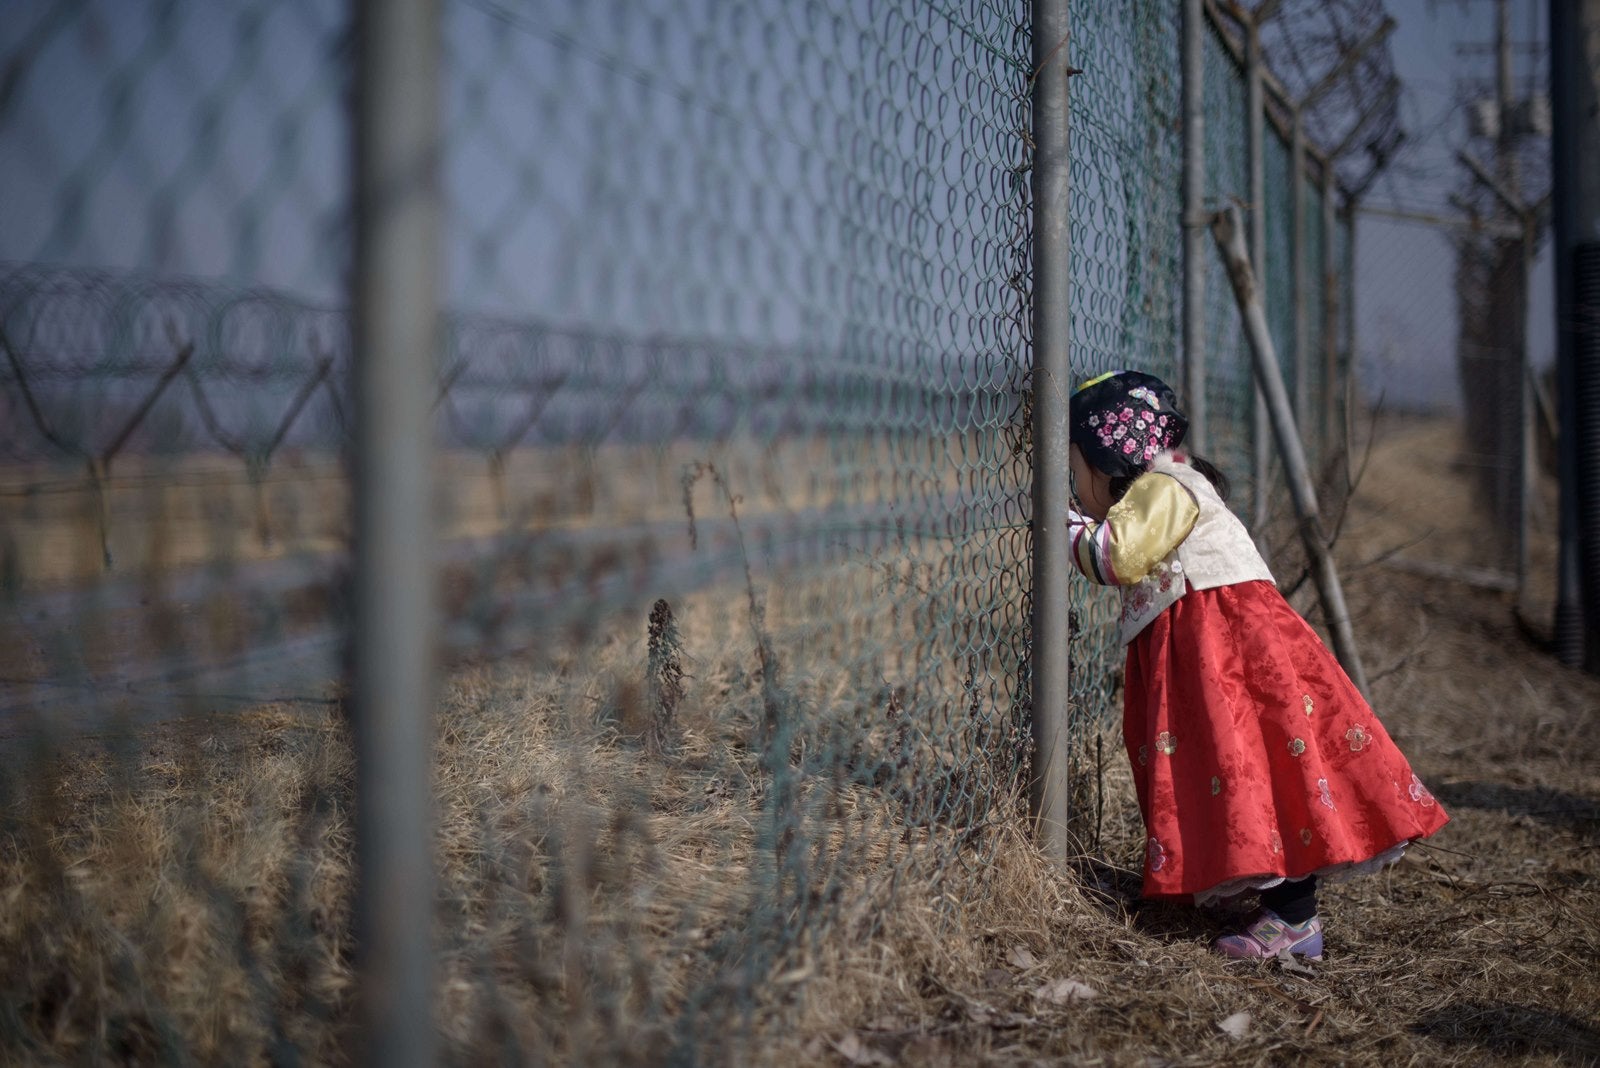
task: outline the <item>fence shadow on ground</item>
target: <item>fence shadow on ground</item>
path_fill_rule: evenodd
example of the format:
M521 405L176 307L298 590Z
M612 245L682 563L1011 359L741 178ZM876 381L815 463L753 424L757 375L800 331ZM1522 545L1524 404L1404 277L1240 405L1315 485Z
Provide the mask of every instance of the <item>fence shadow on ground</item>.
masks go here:
M1600 838L1600 801L1546 786L1522 786L1480 781L1465 781L1441 784L1432 791L1447 807L1500 811L1514 817L1525 816L1566 831Z
M1505 1056L1557 1055L1562 1061L1585 1064L1600 1063L1600 1032L1594 1021L1520 1005L1465 1002L1436 1009L1420 1017L1411 1028L1414 1032L1445 1043L1478 1046L1487 1052Z

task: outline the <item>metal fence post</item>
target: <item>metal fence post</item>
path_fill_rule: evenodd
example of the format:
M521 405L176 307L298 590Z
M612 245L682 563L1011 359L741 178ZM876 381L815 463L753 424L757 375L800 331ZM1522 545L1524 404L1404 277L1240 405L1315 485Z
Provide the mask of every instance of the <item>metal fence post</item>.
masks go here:
M1069 858L1068 729L1069 663L1067 519L1069 496L1069 400L1071 389L1069 306L1069 209L1067 0L1032 0L1033 83L1031 104L1034 157L1032 174L1034 283L1032 308L1033 468L1032 728L1035 747L1029 795L1040 845L1050 858L1061 864Z
M1321 187L1321 222L1323 237L1320 269L1322 277L1323 311L1320 340L1323 366L1320 420L1320 440L1323 464L1327 463L1335 448L1335 401L1338 385L1338 321L1343 300L1339 285L1337 255L1335 197L1338 188L1335 169L1331 160L1324 160Z
M1183 312L1182 331L1184 392L1190 421L1189 445L1196 453L1205 453L1209 445L1205 337L1205 228L1208 224L1205 211L1204 110L1204 20L1202 0L1184 0L1182 11L1182 54L1183 170L1182 188L1183 236Z
M1251 207L1249 230L1251 262L1257 278L1266 278L1266 218L1264 141L1265 112L1262 51L1259 19L1252 17L1247 21L1246 76L1247 144ZM1270 428L1265 396L1258 384L1253 389L1251 440L1252 446L1252 496L1251 523L1256 542L1264 557L1270 558L1270 547L1265 540L1269 516L1269 493L1271 466ZM1265 308L1268 295L1263 291L1257 295Z
M1559 414L1560 549L1554 645L1561 661L1600 673L1600 472L1596 462L1600 455L1600 318L1593 310L1600 302L1600 136L1592 119L1600 102L1600 78L1592 58L1600 48L1600 0L1549 4L1550 90L1553 114L1552 156L1554 261L1556 274Z
M352 713L357 763L356 826L358 870L356 925L359 983L359 1059L373 1065L428 1065L436 1060L432 1013L433 841L431 731L435 686L435 584L431 495L432 409L438 336L440 71L439 0L359 0L355 12L357 65L353 135L355 239L353 280L355 542L353 556Z
M1297 106L1292 116L1291 155L1291 265L1293 326L1294 410L1298 425L1304 427L1308 422L1309 392L1308 388L1309 370L1307 262L1306 173L1306 156L1303 113Z
M1532 377L1534 373L1525 337L1518 351L1518 387L1516 402L1520 431L1516 438L1518 457L1516 476L1516 508L1517 528L1515 542L1516 597L1519 608L1526 599L1532 527L1532 510L1538 475L1534 429L1533 386ZM1521 274L1524 308L1523 326L1525 335L1528 313L1527 304L1531 293L1538 224L1532 211L1522 217L1523 251Z
M1341 361L1339 432L1345 448L1347 479L1355 478L1355 442L1354 424L1356 409L1361 400L1360 343L1357 327L1355 269L1358 228L1358 199L1348 196L1345 203L1345 240L1342 261L1340 266L1343 300L1341 305L1343 346Z

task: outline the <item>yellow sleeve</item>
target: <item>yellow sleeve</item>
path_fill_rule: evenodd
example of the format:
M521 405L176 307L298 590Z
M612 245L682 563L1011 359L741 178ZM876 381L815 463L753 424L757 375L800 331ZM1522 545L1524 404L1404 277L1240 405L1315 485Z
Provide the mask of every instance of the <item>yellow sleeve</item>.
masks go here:
M1148 472L1136 480L1121 500L1109 509L1104 524L1109 530L1107 550L1108 562L1119 584L1131 584L1142 580L1163 559L1188 536L1198 519L1199 508L1192 494L1173 476Z

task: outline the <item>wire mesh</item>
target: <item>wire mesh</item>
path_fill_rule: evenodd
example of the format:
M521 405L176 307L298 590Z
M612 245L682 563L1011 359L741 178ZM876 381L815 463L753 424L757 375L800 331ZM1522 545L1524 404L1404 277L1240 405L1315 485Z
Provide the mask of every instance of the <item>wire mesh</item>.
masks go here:
M1296 414L1308 461L1314 471L1320 468L1324 452L1320 415L1320 400L1325 393L1323 346L1326 309L1323 268L1323 228L1322 193L1316 182L1308 178L1304 185L1304 235L1301 254L1304 258L1304 318L1303 337L1304 353L1295 374L1305 373L1305 383L1297 383L1297 396L1303 404Z
M787 1011L825 946L869 939L900 893L935 893L950 907L983 890L998 828L1018 820L1031 699L1029 639L1029 25L1022 0L916 3L456 0L442 5L444 266L433 423L437 568L393 581L438 583L442 690L436 725L438 1024L453 1060L733 1060ZM353 770L344 688L351 560L349 16L335 0L148 5L26 0L0 26L0 337L4 679L0 679L0 880L15 909L0 929L6 1001L0 1044L8 1059L343 1059L352 1018ZM1136 366L1180 377L1179 40L1170 3L1074 4L1072 120L1073 372ZM1206 265L1213 456L1250 500L1250 362L1220 263ZM1075 582L1071 727L1081 742L1111 717L1120 663L1113 597ZM1206 52L1207 186L1215 203L1248 196L1243 74L1212 31ZM1069 774L1083 797L1090 770L1081 744Z
M1265 246L1264 289L1269 330L1277 352L1286 388L1291 398L1296 395L1295 343L1297 330L1294 256L1295 240L1291 146L1271 124L1264 124L1262 143L1265 203Z
M975 837L998 816L1024 754L1019 665L1024 652L1027 457L1019 451L1026 340L1026 36L1021 7L975 5L953 12L901 7L657 4L628 11L570 3L532 20L511 6L478 2L453 13L448 50L466 81L452 96L446 191L452 230L465 236L449 263L449 291L498 315L577 324L527 357L500 361L493 343L464 344L459 355L480 373L504 361L526 376L527 411L512 410L513 382L462 377L451 392L461 424L489 437L447 444L465 470L486 451L484 474L511 530L557 528L515 544L520 590L487 573L462 594L467 605L509 595L510 611L464 618L469 638L527 650L534 669L558 670L571 735L586 740L600 722L627 738L643 714L666 745L692 752L701 791L732 791L699 848L726 878L684 887L682 902L660 902L663 946L614 937L595 902L588 945L611 943L616 960L588 977L595 994L628 1003L639 955L696 962L671 1020L686 1050L755 1006L756 983L847 918L856 932L871 933L874 914L859 911L890 875L924 864L980 877L983 853L930 845L950 829ZM639 624L654 598L667 600L682 637L685 695L669 717L631 694L636 684L614 666L618 624ZM540 445L562 450L576 490L549 500L513 468L555 466ZM600 777L587 776L603 821L625 807ZM660 887L616 886L615 906ZM555 102L527 117L519 100Z
M1074 257L1072 364L1081 380L1114 368L1137 367L1177 382L1180 351L1179 318L1182 238L1180 189L1173 179L1181 164L1181 83L1173 59L1179 51L1178 26L1164 5L1148 3L1129 5L1083 5L1075 14L1071 64L1086 71L1074 84L1070 131L1072 178L1070 221ZM1073 584L1072 697L1075 717L1085 731L1107 721L1113 712L1114 687L1106 685L1121 669L1122 651L1114 624L1120 609L1115 593L1080 581ZM1075 757L1087 760L1095 756L1079 746Z
M1354 268L1356 253L1356 212L1352 206L1336 214L1337 247L1333 263L1336 276L1333 283L1338 291L1336 335L1336 379L1330 384L1331 404L1330 432L1334 440L1348 453L1353 447L1350 425L1355 414L1353 396L1358 372L1358 340L1356 328L1356 280Z
M685 1057L755 1013L762 978L843 923L869 933L888 886L920 867L981 877L985 824L1011 818L1026 736L1027 458L1019 431L1027 359L1026 7L722 6L683 0L646 6L453 4L446 7L446 300L436 413L446 650L455 660L440 713L441 972L451 1047L544 1050L603 1060L660 1034ZM27 1049L53 1013L82 1013L78 1041L92 1044L93 1023L144 1005L125 1040L158 1057L216 1054L193 1011L200 977L155 974L183 907L201 908L239 954L211 965L231 1040L324 1052L333 1032L292 1032L291 990L319 991L325 1019L347 1012L349 968L305 928L342 922L352 876L340 799L349 775L337 705L348 531L348 323L332 298L343 263L341 108L343 16L333 4L203 12L42 6L4 42L24 72L6 113L11 143L52 148L14 179L42 208L8 235L0 308L8 357L9 595L25 663L6 682L8 728L34 741L121 724L123 795L102 796L83 777L79 744L57 791L74 814L108 802L144 817L161 782L136 757L151 737L172 738L186 786L217 779L272 737L303 782L250 776L241 818L263 821L263 861L247 873L200 827L231 801L185 788L140 846L218 853L163 880L164 905L124 927L99 886L38 903L37 923L71 908L93 921L84 941L123 932L132 976L68 1011L27 988L8 1049ZM88 841L24 848L7 870L103 860ZM8 815L49 771L17 748L7 765ZM205 717L226 705L250 709L240 733ZM302 57L281 80L262 63L268 50ZM71 76L105 48L105 84ZM305 936L250 942L245 930L261 923ZM96 119L56 136L70 102ZM555 943L567 964L552 977L543 948Z
M1206 264L1205 305L1208 408L1210 415L1209 457L1228 477L1233 488L1229 503L1240 515L1247 515L1254 490L1253 427L1254 385L1253 368L1240 314L1222 264L1213 257ZM1244 71L1225 46L1216 27L1208 25L1204 45L1204 98L1206 118L1205 181L1208 205L1215 209L1234 201L1250 202L1248 109ZM1268 289L1277 282L1269 272Z

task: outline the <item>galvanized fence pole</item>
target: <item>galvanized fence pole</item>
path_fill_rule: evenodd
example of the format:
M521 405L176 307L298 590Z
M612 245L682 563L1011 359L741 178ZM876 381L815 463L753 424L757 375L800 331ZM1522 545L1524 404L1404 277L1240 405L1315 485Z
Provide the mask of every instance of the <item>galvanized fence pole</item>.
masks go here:
M1518 388L1517 407L1520 423L1520 433L1517 437L1518 458L1516 478L1517 496L1517 519L1515 572L1517 602L1519 609L1526 599L1530 562L1533 505L1538 476L1536 456L1534 396L1532 377L1534 373L1525 336L1518 350ZM1522 220L1523 232L1522 287L1524 335L1528 316L1527 303L1531 294L1538 225L1533 211L1524 212Z
M438 0L362 0L356 4L356 79L353 141L355 241L352 293L355 407L352 674L352 715L357 763L356 824L358 870L357 927L359 1059L374 1066L428 1065L436 1060L432 1010L433 842L431 727L436 682L431 421L438 333L440 76L441 24Z
M1265 270L1266 236L1265 168L1264 151L1265 119L1262 47L1258 23L1252 19L1247 23L1246 78L1247 136L1247 158L1250 203L1249 234L1252 264L1258 275ZM1261 393L1257 390L1258 401Z
M1068 831L1069 624L1067 519L1069 508L1069 399L1071 391L1069 293L1068 31L1067 0L1032 0L1033 85L1032 92L1033 301L1032 306L1033 575L1031 684L1034 754L1029 795L1039 843L1050 859L1064 864L1071 853Z
M1247 23L1246 76L1247 140L1251 209L1249 224L1251 263L1258 279L1266 277L1266 205L1264 152L1265 120L1263 61L1259 21L1251 17ZM1265 396L1257 384L1252 390L1252 499L1251 520L1255 539L1263 557L1270 558L1270 547L1266 541L1270 502L1269 492L1271 467L1270 426ZM1265 308L1266 294L1263 290L1258 296Z
M1356 477L1356 459L1355 420L1362 393L1359 369L1360 354L1356 300L1355 270L1358 227L1358 199L1349 196L1345 204L1345 233L1344 256L1340 267L1344 298L1342 302L1343 336L1340 432L1345 448L1347 485Z
M1323 367L1320 413L1320 437L1324 465L1335 452L1335 405L1338 392L1338 323L1343 301L1339 288L1336 233L1335 197L1337 190L1336 174L1331 160L1324 160L1321 185L1321 223L1323 236L1320 267L1324 297L1320 339Z
M1303 112L1296 106L1291 121L1291 228L1290 236L1293 327L1294 409L1298 425L1306 426L1309 404L1309 366L1307 258L1307 222L1305 206L1306 186L1306 153Z
M1183 385L1190 423L1188 441L1193 451L1203 454L1209 446L1205 333L1206 214L1205 206L1204 49L1204 17L1202 0L1184 0L1182 10L1182 36L1181 57L1183 136L1182 210L1183 214L1183 309L1182 313Z
M1264 156L1265 119L1262 48L1258 23L1252 19L1247 25L1246 78L1247 140L1250 207L1249 234L1252 265L1258 276L1264 276L1266 251L1265 161ZM1257 412L1265 412L1259 387L1256 391Z

